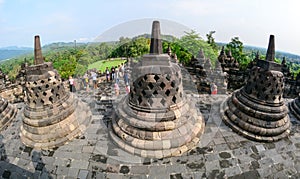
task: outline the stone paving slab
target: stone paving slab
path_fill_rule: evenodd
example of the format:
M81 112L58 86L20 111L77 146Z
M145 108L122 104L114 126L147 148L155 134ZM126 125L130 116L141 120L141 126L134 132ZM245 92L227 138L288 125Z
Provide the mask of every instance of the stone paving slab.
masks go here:
M97 106L90 104L95 103L93 95L87 96L84 94L77 94L80 98L84 98L89 104L93 113L93 117L90 125L84 134L63 146L50 151L39 151L24 146L20 141L19 135L21 122L22 108L18 113L16 118L9 127L1 132L0 137L0 178L33 178L36 176L41 178L45 177L60 178L252 178L299 178L300 167L300 122L295 120L292 114L290 117L292 121L291 135L287 138L277 142L271 143L262 143L250 141L231 131L231 129L224 125L219 115L220 104L226 97L226 95L200 95L197 97L201 107L202 112L206 117L206 126L205 131L197 147L179 157L175 157L162 159L152 159L135 156L120 149L111 142L107 134L107 127L103 121L105 114L109 108L102 112L97 111ZM40 160L35 159L34 154L40 154Z

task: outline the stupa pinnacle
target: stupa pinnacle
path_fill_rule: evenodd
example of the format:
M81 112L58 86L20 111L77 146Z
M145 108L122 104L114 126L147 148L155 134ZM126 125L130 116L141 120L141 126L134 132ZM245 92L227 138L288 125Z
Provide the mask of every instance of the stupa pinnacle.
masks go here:
M162 54L163 51L162 50L161 33L160 28L160 22L158 21L154 21L152 25L151 43L150 46L150 54Z

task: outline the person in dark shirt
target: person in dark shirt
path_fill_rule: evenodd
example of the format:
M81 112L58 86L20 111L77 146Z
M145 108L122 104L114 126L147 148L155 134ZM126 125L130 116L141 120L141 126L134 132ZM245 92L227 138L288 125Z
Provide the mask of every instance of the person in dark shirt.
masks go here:
M111 80L114 80L115 78L115 67L113 65L111 68Z

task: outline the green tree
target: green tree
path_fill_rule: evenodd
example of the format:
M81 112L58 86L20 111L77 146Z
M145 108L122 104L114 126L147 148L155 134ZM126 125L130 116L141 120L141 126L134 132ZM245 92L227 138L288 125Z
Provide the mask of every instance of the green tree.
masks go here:
M207 35L206 33L207 41L207 42L217 54L218 50L218 47L216 43L215 42L215 38L214 40L213 34L217 33L215 32L217 31L210 31Z
M227 44L225 50L227 54L230 50L232 55L239 63L241 69L246 69L248 64L251 62L250 56L249 58L243 51L244 47L242 42L239 39L239 37L235 37L230 40L232 41Z
M183 36L178 40L174 42L178 43L181 47L185 48L189 53L190 53L196 57L199 52L200 49L203 49L205 56L210 59L213 65L214 65L216 60L218 56L217 52L214 51L212 47L199 36L196 32L192 30L191 32L184 32L187 34Z

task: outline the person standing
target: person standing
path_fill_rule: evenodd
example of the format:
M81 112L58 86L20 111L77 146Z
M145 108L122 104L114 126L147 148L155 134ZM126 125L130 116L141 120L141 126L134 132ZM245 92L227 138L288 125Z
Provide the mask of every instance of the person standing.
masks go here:
M212 83L211 86L211 94L213 95L217 94L217 85L214 83Z
M115 78L115 67L113 65L111 68L111 80L114 80Z
M94 89L97 89L97 74L95 72L91 72L91 74L93 82Z
M106 79L107 83L109 81L110 73L108 68L107 66L105 71Z
M115 75L116 81L118 84L119 80L119 69L116 65L115 68Z
M124 78L124 82L125 84L129 84L129 78L128 74L129 76L127 69L124 73L123 78Z
M90 88L89 83L89 75L87 72L84 77L85 78L86 88L87 93L89 90L89 86Z
M86 89L88 84L87 82L89 81L85 80L89 78L88 77L87 73L85 73L82 80L83 81L84 89Z
M122 75L123 77L124 73L125 68L123 63L122 62L119 70L120 74L121 77Z
M119 91L120 89L118 84L117 81L114 85L115 93L117 97L119 95Z
M69 76L69 86L70 92L75 92L75 83L73 78L71 77L73 76Z

